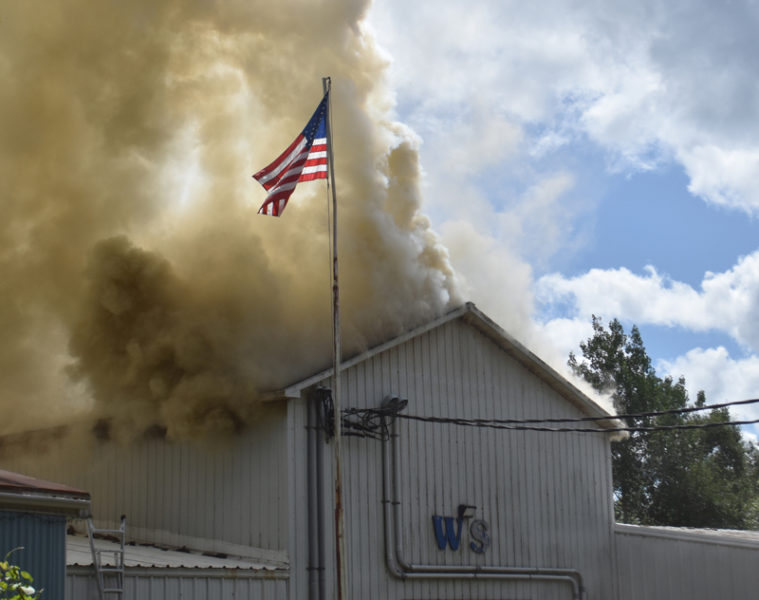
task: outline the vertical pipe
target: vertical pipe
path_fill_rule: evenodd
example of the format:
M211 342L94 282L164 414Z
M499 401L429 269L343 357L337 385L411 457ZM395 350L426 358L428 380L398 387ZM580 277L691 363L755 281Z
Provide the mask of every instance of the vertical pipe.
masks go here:
M326 600L326 567L325 563L326 551L324 512L324 459L323 424L320 416L322 413L317 408L317 427L315 440L316 448L316 476L317 520L318 560L317 564L318 574L318 596L319 600Z
M319 400L310 393L307 397L307 478L307 504L308 526L308 600L318 600L318 530L317 521L319 517L317 513L317 490L316 431L317 424L316 413L316 404Z

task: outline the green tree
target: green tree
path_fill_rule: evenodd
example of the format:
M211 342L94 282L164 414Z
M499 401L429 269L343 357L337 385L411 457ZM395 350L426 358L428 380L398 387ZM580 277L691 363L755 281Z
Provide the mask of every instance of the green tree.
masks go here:
M757 526L757 506L759 462L756 449L744 441L736 425L710 428L631 433L626 438L612 443L612 462L616 519L621 522L641 524L745 529ZM593 337L580 344L583 360L570 353L569 364L573 371L599 391L612 394L618 414L638 414L686 408L690 403L684 379L660 378L656 374L636 326L627 334L618 320L611 321L606 329L600 319L593 316ZM629 427L699 425L731 421L729 409L712 409L708 414L694 413L633 417L623 419ZM698 393L695 406L703 406L707 401L702 391Z

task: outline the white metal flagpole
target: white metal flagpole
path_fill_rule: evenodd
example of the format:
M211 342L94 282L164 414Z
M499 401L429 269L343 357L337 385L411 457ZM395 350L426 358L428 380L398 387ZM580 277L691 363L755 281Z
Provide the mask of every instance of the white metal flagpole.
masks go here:
M327 119L325 123L330 182L332 189L332 271L333 325L333 372L332 393L334 416L334 455L335 509L334 518L335 524L336 596L337 600L344 600L347 596L347 572L345 562L345 541L344 514L342 497L341 450L341 424L342 418L340 399L340 363L341 357L339 305L338 270L337 204L331 131L331 94L328 101ZM324 94L331 91L331 77L322 78Z

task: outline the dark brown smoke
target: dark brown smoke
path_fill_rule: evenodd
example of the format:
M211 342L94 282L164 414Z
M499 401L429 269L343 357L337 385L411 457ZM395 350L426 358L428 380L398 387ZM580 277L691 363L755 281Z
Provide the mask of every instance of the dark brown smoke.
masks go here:
M336 174L340 211L340 273L343 332L347 352L355 351L432 317L458 301L446 255L420 212L419 171L414 143L386 118L391 104L383 87L384 61L360 23L367 3L347 0L260 2L155 1L105 2L23 0L3 3L0 15L0 189L3 211L0 233L0 435L88 418L105 418L129 432L157 425L177 439L238 429L256 416L262 395L330 364L330 296L326 190L322 182L300 185L281 219L255 215L265 194L250 176L285 148L303 126L321 97L321 76L332 76Z

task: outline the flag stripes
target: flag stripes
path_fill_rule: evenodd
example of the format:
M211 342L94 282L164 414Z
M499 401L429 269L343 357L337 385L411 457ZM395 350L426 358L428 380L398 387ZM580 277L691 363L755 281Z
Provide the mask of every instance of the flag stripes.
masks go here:
M327 165L327 155L326 138L316 138L308 155L303 169L298 181L309 181L317 179L326 178L328 170Z
M269 193L258 213L273 216L280 216L285 208L290 196L299 182L327 178L328 168L326 129L326 117L328 102L327 94L304 129L280 156L253 176Z

